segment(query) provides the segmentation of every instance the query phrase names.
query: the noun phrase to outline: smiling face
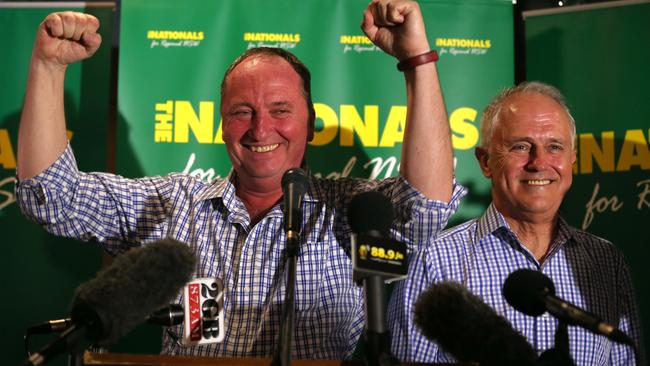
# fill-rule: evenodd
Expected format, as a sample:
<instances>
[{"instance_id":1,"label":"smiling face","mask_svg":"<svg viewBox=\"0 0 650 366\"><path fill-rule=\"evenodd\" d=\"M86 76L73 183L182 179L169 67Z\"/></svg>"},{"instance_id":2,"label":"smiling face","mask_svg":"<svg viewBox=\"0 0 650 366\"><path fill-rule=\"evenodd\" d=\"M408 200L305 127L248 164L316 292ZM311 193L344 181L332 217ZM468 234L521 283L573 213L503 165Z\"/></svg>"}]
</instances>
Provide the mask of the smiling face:
<instances>
[{"instance_id":1,"label":"smiling face","mask_svg":"<svg viewBox=\"0 0 650 366\"><path fill-rule=\"evenodd\" d=\"M281 178L286 170L300 166L305 152L307 142L313 134L312 125L300 77L288 62L277 56L258 55L247 58L235 67L225 80L221 103L221 113L223 120L223 136L231 161L240 181L248 186L262 190L272 187L280 187Z\"/></svg>"},{"instance_id":2,"label":"smiling face","mask_svg":"<svg viewBox=\"0 0 650 366\"><path fill-rule=\"evenodd\" d=\"M569 118L563 107L550 97L535 92L525 92L509 96L503 103L499 122L494 127L492 138L488 151L477 147L476 154L484 175L492 180L492 191L493 201L497 209L507 217L523 220L539 217L547 219L555 217L564 196L572 183L572 165L576 158L573 144Z\"/></svg>"}]
</instances>

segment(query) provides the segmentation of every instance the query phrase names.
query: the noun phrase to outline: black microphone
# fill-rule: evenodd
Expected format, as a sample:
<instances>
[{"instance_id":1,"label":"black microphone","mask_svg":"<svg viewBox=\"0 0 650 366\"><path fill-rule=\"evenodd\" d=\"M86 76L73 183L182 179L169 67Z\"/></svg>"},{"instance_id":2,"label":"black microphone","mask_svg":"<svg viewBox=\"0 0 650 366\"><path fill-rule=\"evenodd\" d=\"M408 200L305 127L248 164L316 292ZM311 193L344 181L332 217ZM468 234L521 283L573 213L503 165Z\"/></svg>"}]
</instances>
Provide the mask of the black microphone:
<instances>
[{"instance_id":1,"label":"black microphone","mask_svg":"<svg viewBox=\"0 0 650 366\"><path fill-rule=\"evenodd\" d=\"M184 315L183 306L179 304L173 304L155 311L146 318L145 321L150 324L165 326L172 326L180 324L183 322ZM65 330L74 323L71 318L64 318L45 321L41 323L35 324L27 328L26 335L39 334L59 333Z\"/></svg>"},{"instance_id":2,"label":"black microphone","mask_svg":"<svg viewBox=\"0 0 650 366\"><path fill-rule=\"evenodd\" d=\"M287 244L297 248L290 248L297 250L299 245L302 222L302 201L308 185L308 177L304 170L297 168L293 168L286 171L283 176L281 181L284 198L284 229L287 236Z\"/></svg>"},{"instance_id":3,"label":"black microphone","mask_svg":"<svg viewBox=\"0 0 650 366\"><path fill-rule=\"evenodd\" d=\"M295 288L297 264L297 259L300 247L300 236L302 228L302 201L308 185L308 177L304 170L296 167L285 171L281 182L284 198L284 228L286 235L286 257L285 261L286 275L285 298L282 311L282 320L277 342L272 361L272 366L289 366L291 358L291 346L293 342L295 298Z\"/></svg>"},{"instance_id":4,"label":"black microphone","mask_svg":"<svg viewBox=\"0 0 650 366\"><path fill-rule=\"evenodd\" d=\"M76 289L71 312L72 324L56 339L28 358L24 365L40 365L58 353L74 352L83 339L100 346L108 346L146 319L147 315L167 304L189 280L196 266L196 260L193 252L187 245L169 238L138 248L132 249L125 253L116 257L112 264L99 272L95 278L81 285Z\"/></svg>"},{"instance_id":5,"label":"black microphone","mask_svg":"<svg viewBox=\"0 0 650 366\"><path fill-rule=\"evenodd\" d=\"M511 273L503 284L503 295L508 303L517 310L529 316L538 316L547 311L561 321L567 324L580 326L594 333L605 336L616 342L633 346L634 344L630 337L621 331L615 326L605 322L596 315L580 308L562 299L555 296L555 288L552 280L541 272L529 269L520 269Z\"/></svg>"},{"instance_id":6,"label":"black microphone","mask_svg":"<svg viewBox=\"0 0 650 366\"><path fill-rule=\"evenodd\" d=\"M385 282L403 278L407 275L406 252L406 245L388 237L395 214L391 201L381 192L370 191L354 195L348 206L348 221L352 230L351 241L351 254L353 266L353 277L356 282L363 284L365 297L366 327L364 338L366 345L365 360L368 365L395 365L400 363L390 352L390 335L386 327Z\"/></svg>"},{"instance_id":7,"label":"black microphone","mask_svg":"<svg viewBox=\"0 0 650 366\"><path fill-rule=\"evenodd\" d=\"M352 231L351 242L351 253L353 264L353 274L355 281L359 282L374 275L379 276L388 282L404 278L407 274L406 251L406 245L389 237L391 226L395 218L394 210L391 201L381 192L370 191L354 195L348 206L347 218Z\"/></svg>"},{"instance_id":8,"label":"black microphone","mask_svg":"<svg viewBox=\"0 0 650 366\"><path fill-rule=\"evenodd\" d=\"M481 365L489 366L494 365L534 365L536 358L536 353L532 347L522 335L512 328L511 324L477 296L471 293L459 283L451 282L441 282L431 286L419 296L414 306L414 322L421 330L425 337L437 343L441 349L455 357L459 362L477 362Z\"/></svg>"}]
</instances>

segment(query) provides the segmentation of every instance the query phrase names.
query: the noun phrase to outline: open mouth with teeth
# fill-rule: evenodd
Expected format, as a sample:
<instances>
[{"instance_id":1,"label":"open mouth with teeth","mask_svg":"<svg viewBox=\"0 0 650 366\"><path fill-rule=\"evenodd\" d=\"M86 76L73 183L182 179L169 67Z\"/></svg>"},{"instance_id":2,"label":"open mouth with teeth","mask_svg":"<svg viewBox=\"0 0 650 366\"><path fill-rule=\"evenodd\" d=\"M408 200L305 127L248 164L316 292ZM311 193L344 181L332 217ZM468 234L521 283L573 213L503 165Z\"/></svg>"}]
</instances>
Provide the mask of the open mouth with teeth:
<instances>
[{"instance_id":1,"label":"open mouth with teeth","mask_svg":"<svg viewBox=\"0 0 650 366\"><path fill-rule=\"evenodd\" d=\"M539 180L525 180L524 183L528 185L540 186L547 185L551 183L551 180L543 179Z\"/></svg>"},{"instance_id":2,"label":"open mouth with teeth","mask_svg":"<svg viewBox=\"0 0 650 366\"><path fill-rule=\"evenodd\" d=\"M253 146L251 145L247 146L249 150L250 150L257 153L263 153L272 151L276 149L279 145L280 144L271 144L273 145L257 146Z\"/></svg>"}]
</instances>

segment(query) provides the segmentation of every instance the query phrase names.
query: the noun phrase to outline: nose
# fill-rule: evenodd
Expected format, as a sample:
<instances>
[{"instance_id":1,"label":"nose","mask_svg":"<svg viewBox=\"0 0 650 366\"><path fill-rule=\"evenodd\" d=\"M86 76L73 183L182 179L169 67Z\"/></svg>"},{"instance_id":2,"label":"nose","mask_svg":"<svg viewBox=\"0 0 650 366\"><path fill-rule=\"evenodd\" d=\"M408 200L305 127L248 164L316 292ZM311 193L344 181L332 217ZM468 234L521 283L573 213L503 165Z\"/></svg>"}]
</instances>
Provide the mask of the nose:
<instances>
[{"instance_id":1,"label":"nose","mask_svg":"<svg viewBox=\"0 0 650 366\"><path fill-rule=\"evenodd\" d=\"M525 168L529 171L544 171L548 163L548 153L544 149L538 148L533 148L530 152L528 161Z\"/></svg>"},{"instance_id":2,"label":"nose","mask_svg":"<svg viewBox=\"0 0 650 366\"><path fill-rule=\"evenodd\" d=\"M264 141L265 138L269 136L273 128L272 124L272 120L268 114L262 111L255 113L252 117L250 127L248 133L250 137L257 141Z\"/></svg>"}]
</instances>

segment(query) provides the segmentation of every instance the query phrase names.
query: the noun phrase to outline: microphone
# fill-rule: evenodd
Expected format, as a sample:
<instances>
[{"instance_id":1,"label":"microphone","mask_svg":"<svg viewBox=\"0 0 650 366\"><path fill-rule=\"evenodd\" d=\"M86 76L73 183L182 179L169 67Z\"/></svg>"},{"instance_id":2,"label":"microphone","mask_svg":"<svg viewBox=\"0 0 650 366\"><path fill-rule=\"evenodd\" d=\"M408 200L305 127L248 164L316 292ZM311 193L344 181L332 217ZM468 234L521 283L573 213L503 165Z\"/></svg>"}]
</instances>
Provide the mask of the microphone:
<instances>
[{"instance_id":1,"label":"microphone","mask_svg":"<svg viewBox=\"0 0 650 366\"><path fill-rule=\"evenodd\" d=\"M389 365L396 365L400 363L390 352L390 335L386 326L385 286L383 282L405 278L407 273L406 254L406 245L388 237L390 228L395 217L393 206L388 198L380 192L369 191L354 196L348 206L348 220L352 230L351 241L351 254L353 266L353 279L358 283L363 284L365 297L366 329L364 336L366 344L365 358L367 364L384 366Z\"/></svg>"},{"instance_id":2,"label":"microphone","mask_svg":"<svg viewBox=\"0 0 650 366\"><path fill-rule=\"evenodd\" d=\"M560 298L555 296L555 289L552 280L541 272L529 269L520 269L513 272L508 276L503 285L503 295L508 303L517 310L529 316L538 316L547 311L561 321L569 325L577 325L597 334L605 336L615 342L634 346L633 340L615 326L605 322L596 315L580 308Z\"/></svg>"},{"instance_id":3,"label":"microphone","mask_svg":"<svg viewBox=\"0 0 650 366\"><path fill-rule=\"evenodd\" d=\"M182 323L184 314L182 305L176 304L170 304L170 305L155 311L147 317L145 321L150 324L165 326L173 326ZM26 329L26 335L39 334L59 333L65 330L74 323L71 318L64 318L45 321L31 326Z\"/></svg>"},{"instance_id":4,"label":"microphone","mask_svg":"<svg viewBox=\"0 0 650 366\"><path fill-rule=\"evenodd\" d=\"M147 315L168 303L191 277L196 264L194 253L188 246L173 239L169 238L152 243L140 248L136 248L116 257L112 264L99 272L95 278L81 285L76 289L71 309L72 324L56 339L28 358L23 365L40 365L59 353L75 351L81 340L85 339L100 346L108 346L146 319Z\"/></svg>"},{"instance_id":5,"label":"microphone","mask_svg":"<svg viewBox=\"0 0 650 366\"><path fill-rule=\"evenodd\" d=\"M471 293L459 283L451 282L441 282L431 286L419 296L414 306L414 322L420 329L425 337L437 343L441 349L452 355L460 362L477 362L481 365L534 365L536 358L536 352L523 336L514 329L506 319L499 315L488 305L477 296Z\"/></svg>"},{"instance_id":6,"label":"microphone","mask_svg":"<svg viewBox=\"0 0 650 366\"><path fill-rule=\"evenodd\" d=\"M284 230L286 234L286 257L285 261L286 275L285 298L282 311L282 320L277 342L272 361L272 366L289 366L291 358L291 347L293 340L295 310L295 288L297 264L297 259L300 247L300 236L302 228L302 201L308 185L308 177L304 170L297 168L293 168L286 171L283 176L281 182L284 199Z\"/></svg>"},{"instance_id":7,"label":"microphone","mask_svg":"<svg viewBox=\"0 0 650 366\"><path fill-rule=\"evenodd\" d=\"M360 282L364 279L376 275L389 282L405 278L408 270L405 258L406 254L406 245L388 237L391 225L395 218L394 210L391 201L381 192L370 191L355 195L348 206L348 220L352 230L351 243L351 253L353 265L353 274L355 281Z\"/></svg>"},{"instance_id":8,"label":"microphone","mask_svg":"<svg viewBox=\"0 0 650 366\"><path fill-rule=\"evenodd\" d=\"M304 170L297 168L293 168L286 171L283 176L281 182L284 199L284 229L287 236L287 249L298 251L302 222L302 201L308 185L308 177Z\"/></svg>"}]
</instances>

